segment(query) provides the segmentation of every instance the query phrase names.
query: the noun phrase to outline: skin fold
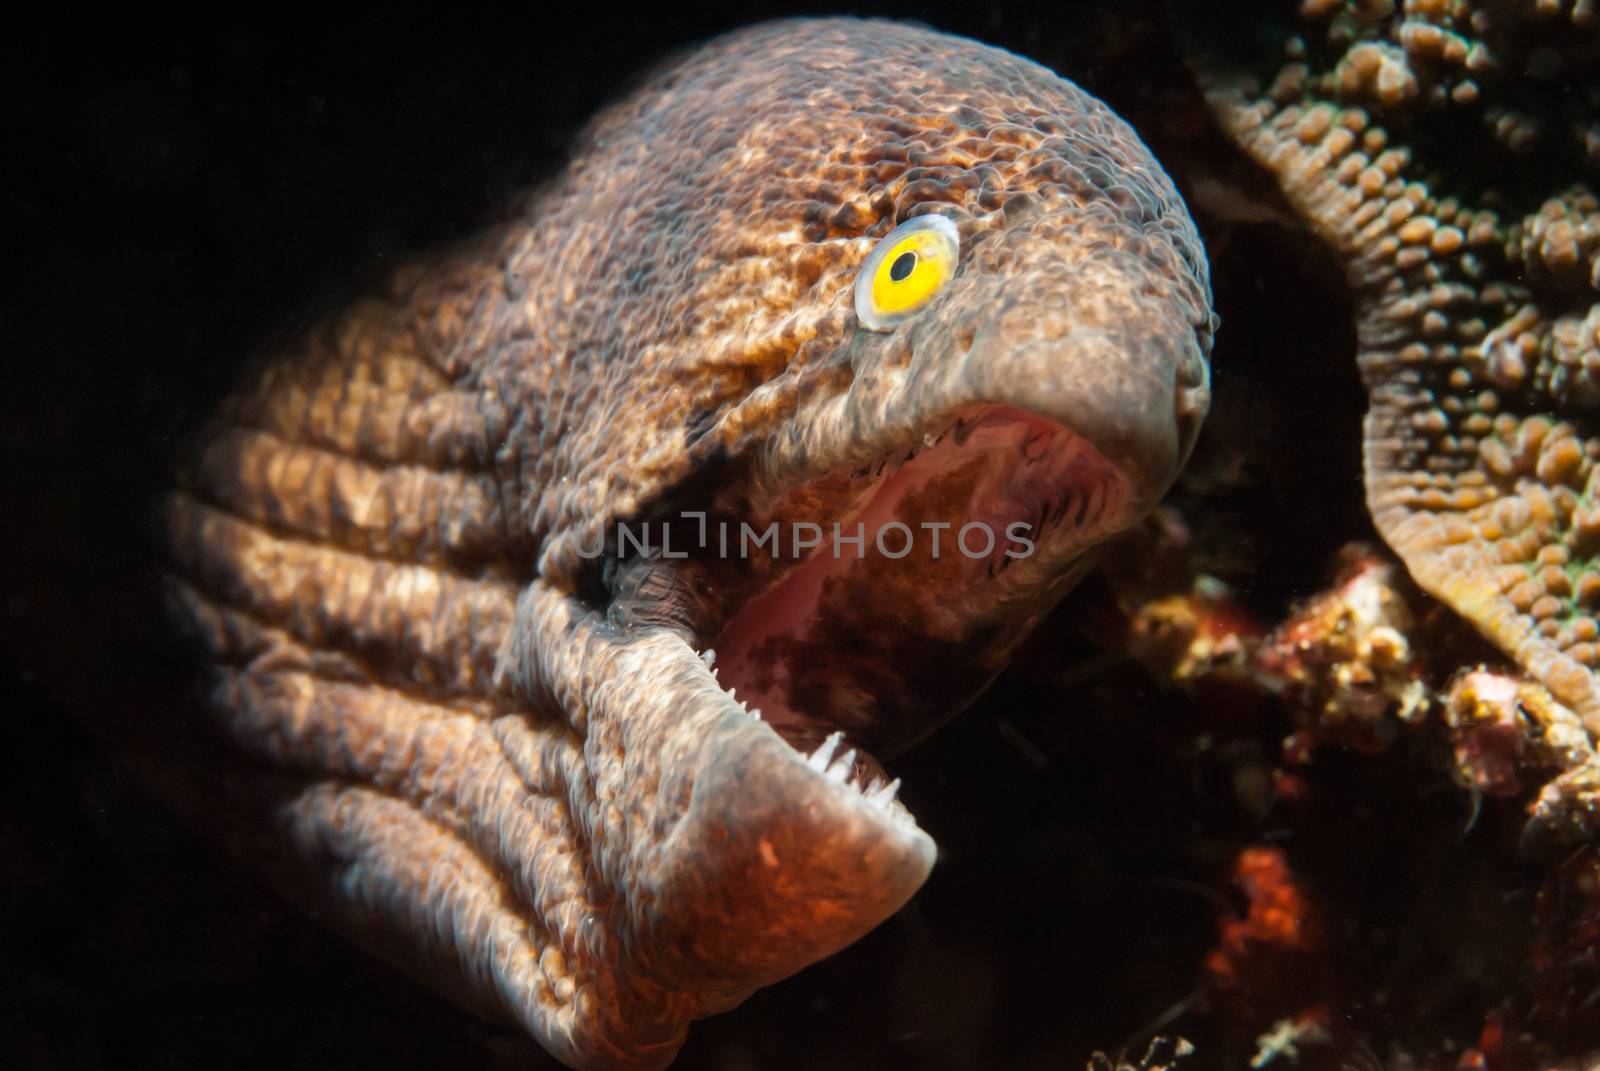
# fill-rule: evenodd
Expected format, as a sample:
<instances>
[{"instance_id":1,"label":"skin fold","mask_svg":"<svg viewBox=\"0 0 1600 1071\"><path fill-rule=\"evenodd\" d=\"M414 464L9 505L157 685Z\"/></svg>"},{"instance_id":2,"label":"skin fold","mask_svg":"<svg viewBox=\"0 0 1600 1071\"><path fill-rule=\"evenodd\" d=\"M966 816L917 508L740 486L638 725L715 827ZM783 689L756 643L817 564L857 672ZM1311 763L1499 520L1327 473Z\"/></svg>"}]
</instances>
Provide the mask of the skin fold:
<instances>
[{"instance_id":1,"label":"skin fold","mask_svg":"<svg viewBox=\"0 0 1600 1071\"><path fill-rule=\"evenodd\" d=\"M740 30L664 67L592 124L565 169L503 222L452 253L401 272L390 288L269 362L221 409L164 509L172 606L206 663L193 749L207 758L188 798L256 866L354 940L462 1000L513 1016L561 1061L583 1068L657 1068L672 1061L689 1024L849 944L900 907L929 874L935 846L896 798L880 763L971 702L1108 539L1144 515L1176 477L1206 409L1213 319L1204 250L1176 190L1130 129L1096 101L1040 66L968 40L884 22L807 19ZM955 523L1028 523L1036 549L1026 557L938 555L922 540L902 558L775 549L727 556L694 539L701 526L860 523ZM864 329L851 302L855 271L890 229L928 211L947 215L961 232L960 267L926 307L889 332ZM627 548L618 523L670 528L673 550Z\"/></svg>"}]
</instances>

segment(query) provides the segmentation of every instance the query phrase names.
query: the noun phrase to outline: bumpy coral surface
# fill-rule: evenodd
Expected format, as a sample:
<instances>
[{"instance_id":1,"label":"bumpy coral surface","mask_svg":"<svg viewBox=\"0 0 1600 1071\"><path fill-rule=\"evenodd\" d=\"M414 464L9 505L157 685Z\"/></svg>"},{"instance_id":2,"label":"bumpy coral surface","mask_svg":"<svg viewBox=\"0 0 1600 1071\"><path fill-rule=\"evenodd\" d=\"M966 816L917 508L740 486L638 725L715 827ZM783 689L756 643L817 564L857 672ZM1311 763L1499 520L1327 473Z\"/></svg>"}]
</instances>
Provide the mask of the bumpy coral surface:
<instances>
[{"instance_id":1,"label":"bumpy coral surface","mask_svg":"<svg viewBox=\"0 0 1600 1071\"><path fill-rule=\"evenodd\" d=\"M1359 364L1371 399L1365 431L1367 497L1378 528L1422 587L1450 604L1597 729L1600 724L1600 473L1600 210L1594 192L1599 159L1600 14L1589 0L1472 3L1465 0L1307 0L1244 28L1208 17L1200 4L1186 13L1192 53L1210 105L1226 133L1272 174L1293 208L1341 258L1358 305Z\"/></svg>"}]
</instances>

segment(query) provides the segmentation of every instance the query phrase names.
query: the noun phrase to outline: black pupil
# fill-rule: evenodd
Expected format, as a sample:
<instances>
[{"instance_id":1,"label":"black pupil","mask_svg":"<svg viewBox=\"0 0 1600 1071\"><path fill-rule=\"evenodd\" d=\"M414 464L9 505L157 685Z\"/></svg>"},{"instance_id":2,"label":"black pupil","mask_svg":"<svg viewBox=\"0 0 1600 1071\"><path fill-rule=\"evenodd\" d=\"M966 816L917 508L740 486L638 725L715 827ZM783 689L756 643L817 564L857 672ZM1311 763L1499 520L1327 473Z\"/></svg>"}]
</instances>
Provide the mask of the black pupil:
<instances>
[{"instance_id":1,"label":"black pupil","mask_svg":"<svg viewBox=\"0 0 1600 1071\"><path fill-rule=\"evenodd\" d=\"M891 265L889 274L892 281L897 282L904 281L913 271L917 262L917 255L911 251L906 251L896 258Z\"/></svg>"}]
</instances>

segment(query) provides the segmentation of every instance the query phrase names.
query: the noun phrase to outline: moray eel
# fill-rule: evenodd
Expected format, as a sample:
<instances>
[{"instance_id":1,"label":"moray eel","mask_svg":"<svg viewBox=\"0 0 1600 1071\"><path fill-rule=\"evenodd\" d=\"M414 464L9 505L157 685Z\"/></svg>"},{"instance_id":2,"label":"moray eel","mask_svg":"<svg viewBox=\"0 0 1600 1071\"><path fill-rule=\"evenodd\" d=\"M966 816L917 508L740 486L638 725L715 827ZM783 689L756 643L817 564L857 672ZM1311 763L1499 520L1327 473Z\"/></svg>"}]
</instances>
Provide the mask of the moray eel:
<instances>
[{"instance_id":1,"label":"moray eel","mask_svg":"<svg viewBox=\"0 0 1600 1071\"><path fill-rule=\"evenodd\" d=\"M257 816L233 841L295 896L369 948L464 1000L512 1015L561 1061L582 1068L660 1068L674 1057L689 1024L850 943L902 906L928 875L935 853L879 765L981 693L1031 626L1085 572L1100 545L1148 511L1178 474L1207 406L1212 317L1205 253L1178 192L1132 131L1095 99L1038 65L975 42L885 21L778 22L731 34L663 68L592 124L565 169L497 228L419 268L269 363L224 406L164 509L173 604L206 658L202 722L232 753L208 811L225 829L243 812Z\"/></svg>"},{"instance_id":2,"label":"moray eel","mask_svg":"<svg viewBox=\"0 0 1600 1071\"><path fill-rule=\"evenodd\" d=\"M1600 13L1590 0L1508 3L1455 0L1308 0L1270 5L1222 33L1206 4L1181 8L1188 47L1212 111L1226 134L1269 171L1294 210L1340 258L1356 299L1359 367L1370 398L1364 437L1366 494L1375 525L1423 589L1448 604L1582 717L1591 736L1600 732L1600 342L1600 206L1593 183L1600 164Z\"/></svg>"}]
</instances>

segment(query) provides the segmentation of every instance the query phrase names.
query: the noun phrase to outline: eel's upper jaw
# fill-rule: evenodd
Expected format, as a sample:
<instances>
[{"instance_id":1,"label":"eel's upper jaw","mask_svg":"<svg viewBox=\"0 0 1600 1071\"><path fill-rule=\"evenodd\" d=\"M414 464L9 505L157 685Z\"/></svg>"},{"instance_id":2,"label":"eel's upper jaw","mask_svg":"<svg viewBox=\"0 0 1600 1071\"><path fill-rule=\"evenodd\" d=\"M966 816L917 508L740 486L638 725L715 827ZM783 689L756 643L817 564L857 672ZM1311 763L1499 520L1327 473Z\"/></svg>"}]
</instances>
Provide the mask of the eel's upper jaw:
<instances>
[{"instance_id":1,"label":"eel's upper jaw","mask_svg":"<svg viewBox=\"0 0 1600 1071\"><path fill-rule=\"evenodd\" d=\"M1091 445L1125 476L1135 505L1152 506L1170 486L1189 455L1210 402L1209 352L1215 324L1203 282L1175 278L1173 265L1120 251L1082 252L1121 241L1120 234L1098 235L1095 222L1069 212L1044 215L1030 229L1046 233L1033 243L1073 249L1085 259L1047 261L1010 279L976 270L956 278L950 298L887 338L861 334L850 344L851 383L842 393L808 400L761 450L755 480L760 495L778 497L833 470L861 465L937 433L956 416L981 406L1012 408L1058 425ZM1026 236L1007 233L988 243L1019 258L1033 257Z\"/></svg>"},{"instance_id":2,"label":"eel's upper jaw","mask_svg":"<svg viewBox=\"0 0 1600 1071\"><path fill-rule=\"evenodd\" d=\"M804 563L772 577L701 639L718 652L724 682L755 703L789 743L807 753L840 728L852 745L891 755L970 702L1002 667L1011 649L1092 562L1096 548L1143 516L1170 486L1191 449L1210 398L1204 336L1196 325L1128 284L1105 290L1077 317L1032 319L1004 307L963 345L951 347L960 325L919 325L907 342L914 355L898 385L886 392L867 376L788 440L777 442L774 453L796 476L756 514L865 529L866 558L827 542ZM903 558L878 552L877 534L897 523L921 534ZM950 545L964 526L978 522L977 558ZM949 533L941 559L924 529L943 523ZM1021 548L1009 535L1018 524L1031 545ZM863 754L856 761L871 775L876 764Z\"/></svg>"}]
</instances>

